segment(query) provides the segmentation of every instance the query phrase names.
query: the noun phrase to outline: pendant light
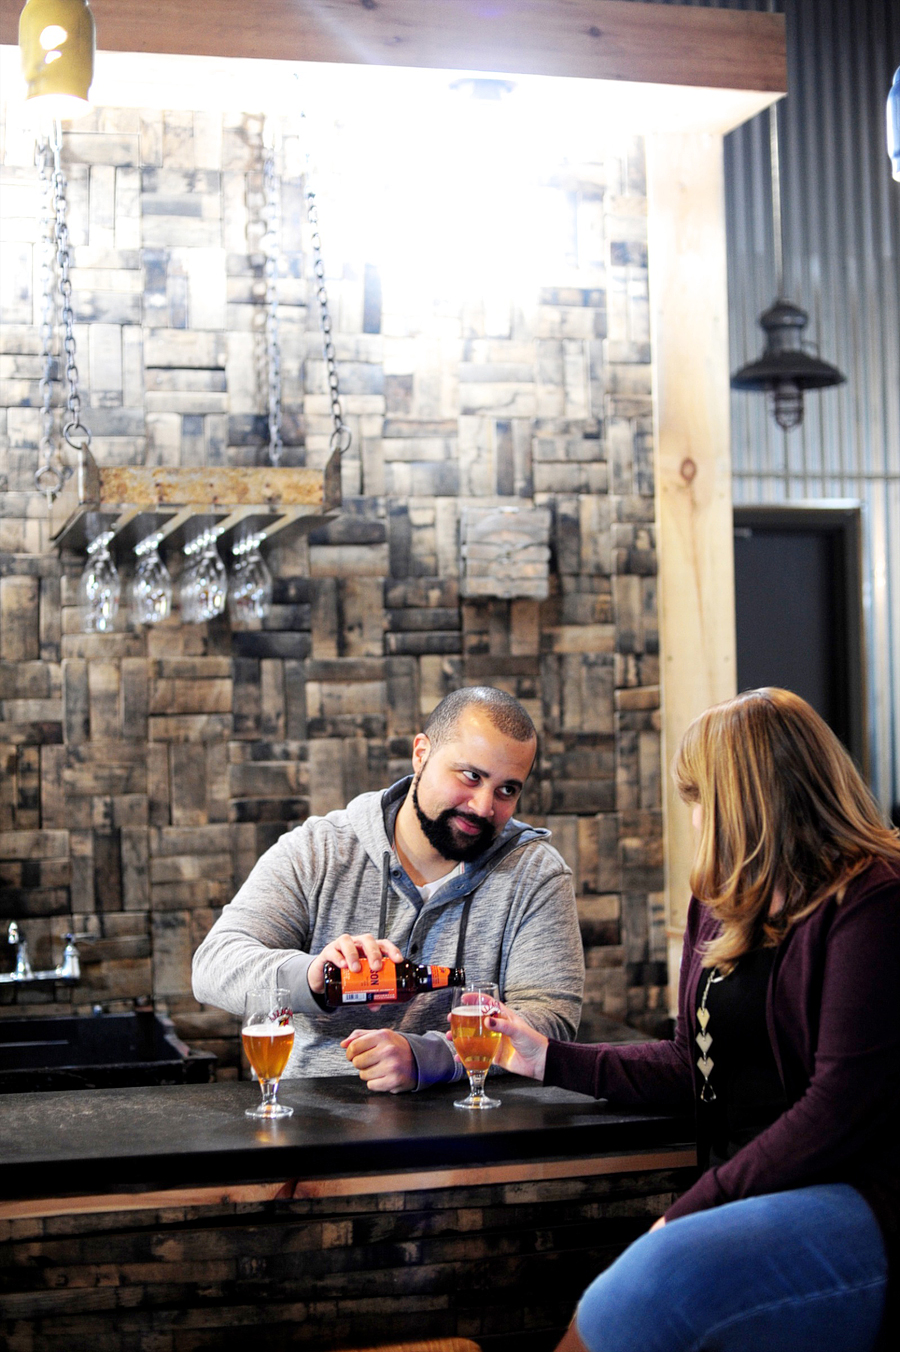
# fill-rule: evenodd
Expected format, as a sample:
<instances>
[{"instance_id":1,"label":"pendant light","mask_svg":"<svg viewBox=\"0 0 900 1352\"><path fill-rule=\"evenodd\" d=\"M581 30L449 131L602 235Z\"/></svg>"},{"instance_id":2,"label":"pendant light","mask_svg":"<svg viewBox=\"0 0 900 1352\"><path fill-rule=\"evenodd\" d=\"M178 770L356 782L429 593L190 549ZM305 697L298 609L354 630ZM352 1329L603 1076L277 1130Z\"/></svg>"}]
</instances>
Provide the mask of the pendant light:
<instances>
[{"instance_id":1,"label":"pendant light","mask_svg":"<svg viewBox=\"0 0 900 1352\"><path fill-rule=\"evenodd\" d=\"M786 432L799 425L803 417L803 392L808 389L823 388L844 382L845 378L836 367L803 350L801 334L808 322L808 314L801 308L779 297L757 320L766 333L765 348L760 358L740 368L731 378L731 387L737 390L766 392L769 396L773 416L780 427Z\"/></svg>"},{"instance_id":2,"label":"pendant light","mask_svg":"<svg viewBox=\"0 0 900 1352\"><path fill-rule=\"evenodd\" d=\"M737 390L766 392L775 421L785 431L795 428L803 421L803 391L841 384L846 379L836 367L805 350L802 334L808 322L808 312L784 298L783 236L777 104L768 109L773 236L776 270L777 299L757 320L766 333L765 349L758 359L743 366L731 376L731 387Z\"/></svg>"},{"instance_id":3,"label":"pendant light","mask_svg":"<svg viewBox=\"0 0 900 1352\"><path fill-rule=\"evenodd\" d=\"M88 93L93 77L96 26L87 0L27 0L19 20L19 45L23 71L27 85L26 102L44 120L63 120L83 115L89 108Z\"/></svg>"}]
</instances>

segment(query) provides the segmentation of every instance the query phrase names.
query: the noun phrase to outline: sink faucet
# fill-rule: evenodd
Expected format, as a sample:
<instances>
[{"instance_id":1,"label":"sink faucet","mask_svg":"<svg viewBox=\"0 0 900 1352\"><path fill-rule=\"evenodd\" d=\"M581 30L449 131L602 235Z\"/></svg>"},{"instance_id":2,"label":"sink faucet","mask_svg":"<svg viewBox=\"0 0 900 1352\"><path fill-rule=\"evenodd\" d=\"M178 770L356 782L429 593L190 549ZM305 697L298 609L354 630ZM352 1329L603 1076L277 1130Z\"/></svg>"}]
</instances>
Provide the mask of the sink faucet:
<instances>
[{"instance_id":1,"label":"sink faucet","mask_svg":"<svg viewBox=\"0 0 900 1352\"><path fill-rule=\"evenodd\" d=\"M16 963L14 972L0 974L0 984L23 982L51 982L61 980L77 982L81 976L80 958L76 940L93 940L93 935L67 933L65 937L65 945L60 963L51 970L34 972L30 959L27 942L16 921L9 922L7 934L8 944L16 946Z\"/></svg>"},{"instance_id":2,"label":"sink faucet","mask_svg":"<svg viewBox=\"0 0 900 1352\"><path fill-rule=\"evenodd\" d=\"M61 961L55 970L57 976L76 980L80 980L80 958L75 939L82 936L76 936L68 932L65 937L66 941Z\"/></svg>"},{"instance_id":3,"label":"sink faucet","mask_svg":"<svg viewBox=\"0 0 900 1352\"><path fill-rule=\"evenodd\" d=\"M24 936L20 936L17 922L13 920L8 927L8 944L16 946L16 953L15 980L29 980L33 978L33 972L28 952L27 941Z\"/></svg>"}]
</instances>

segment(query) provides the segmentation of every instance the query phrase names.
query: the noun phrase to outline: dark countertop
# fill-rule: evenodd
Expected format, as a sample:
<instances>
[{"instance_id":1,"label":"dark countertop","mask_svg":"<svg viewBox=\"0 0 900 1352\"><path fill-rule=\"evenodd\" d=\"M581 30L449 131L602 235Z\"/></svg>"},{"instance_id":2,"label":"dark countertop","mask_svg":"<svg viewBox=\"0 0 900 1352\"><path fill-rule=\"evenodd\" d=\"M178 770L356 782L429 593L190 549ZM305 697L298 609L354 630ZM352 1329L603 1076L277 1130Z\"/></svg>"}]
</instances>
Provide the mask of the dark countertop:
<instances>
[{"instance_id":1,"label":"dark countertop","mask_svg":"<svg viewBox=\"0 0 900 1352\"><path fill-rule=\"evenodd\" d=\"M0 1196L5 1200L262 1182L556 1158L592 1157L671 1148L693 1144L693 1122L672 1116L608 1112L603 1101L515 1077L491 1077L491 1093L502 1100L501 1108L484 1113L462 1112L452 1104L466 1092L464 1084L438 1086L420 1094L371 1094L356 1076L282 1081L278 1099L295 1108L293 1117L269 1123L245 1117L243 1109L260 1101L258 1085L249 1082L5 1095L0 1099Z\"/></svg>"}]
</instances>

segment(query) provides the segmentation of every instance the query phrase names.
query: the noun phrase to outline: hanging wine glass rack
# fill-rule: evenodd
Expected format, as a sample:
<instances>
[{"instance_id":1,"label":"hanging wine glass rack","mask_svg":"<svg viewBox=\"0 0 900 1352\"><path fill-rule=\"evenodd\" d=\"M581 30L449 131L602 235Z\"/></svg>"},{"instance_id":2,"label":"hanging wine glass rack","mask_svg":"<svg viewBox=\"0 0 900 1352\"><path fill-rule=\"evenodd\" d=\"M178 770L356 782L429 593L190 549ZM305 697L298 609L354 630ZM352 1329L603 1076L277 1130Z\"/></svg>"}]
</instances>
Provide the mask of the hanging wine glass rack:
<instances>
[{"instance_id":1,"label":"hanging wine glass rack","mask_svg":"<svg viewBox=\"0 0 900 1352\"><path fill-rule=\"evenodd\" d=\"M57 548L83 552L99 532L112 531L112 552L130 551L151 532L159 534L161 547L167 553L180 551L202 531L211 530L226 549L252 533L263 543L306 532L332 518L341 506L340 451L336 448L323 469L292 467L175 468L99 467L87 446L79 448L74 470L50 505L50 537Z\"/></svg>"},{"instance_id":2,"label":"hanging wine glass rack","mask_svg":"<svg viewBox=\"0 0 900 1352\"><path fill-rule=\"evenodd\" d=\"M265 467L180 468L172 467L99 467L90 450L91 434L81 419L72 313L65 177L61 168L62 128L57 121L52 140L38 145L37 154L44 189L43 228L47 265L43 271L45 301L44 462L36 473L36 485L48 497L50 538L57 549L84 553L99 536L107 536L109 556L121 560L152 536L159 553L190 555L202 544L209 544L221 555L241 556L252 545L257 551L278 535L281 543L334 517L341 505L341 457L348 449L352 438L342 414L315 194L307 188L307 212L312 231L312 252L333 426L325 468L282 467L281 406L282 399L277 287L280 241L280 186L275 166L276 126L267 122L264 139L266 314L266 384L268 396L269 465ZM69 393L63 438L75 458L75 465L54 461L49 391L52 372L50 317L54 282L50 260L50 248L55 245L63 307Z\"/></svg>"}]
</instances>

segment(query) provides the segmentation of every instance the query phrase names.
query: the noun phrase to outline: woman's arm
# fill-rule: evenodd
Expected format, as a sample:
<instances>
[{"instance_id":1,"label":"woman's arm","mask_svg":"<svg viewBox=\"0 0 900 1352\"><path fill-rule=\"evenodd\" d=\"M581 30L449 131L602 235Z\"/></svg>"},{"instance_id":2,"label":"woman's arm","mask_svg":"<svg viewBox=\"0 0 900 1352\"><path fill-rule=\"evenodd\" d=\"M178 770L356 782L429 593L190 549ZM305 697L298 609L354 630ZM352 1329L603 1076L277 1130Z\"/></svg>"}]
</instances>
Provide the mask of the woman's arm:
<instances>
[{"instance_id":1,"label":"woman's arm","mask_svg":"<svg viewBox=\"0 0 900 1352\"><path fill-rule=\"evenodd\" d=\"M683 1112L692 1112L694 1101L691 1065L685 1061L683 1048L678 1041L660 1041L632 1044L565 1044L551 1041L547 1050L544 1080L548 1083L607 1100L612 1108Z\"/></svg>"},{"instance_id":2,"label":"woman's arm","mask_svg":"<svg viewBox=\"0 0 900 1352\"><path fill-rule=\"evenodd\" d=\"M612 1101L615 1106L669 1107L683 1111L691 1106L690 1081L686 1092L681 1058L672 1041L621 1046L564 1043L548 1038L533 1028L517 1013L502 1004L499 1013L488 1020L488 1026L499 1030L504 1035L495 1063L511 1072Z\"/></svg>"},{"instance_id":3,"label":"woman's arm","mask_svg":"<svg viewBox=\"0 0 900 1352\"><path fill-rule=\"evenodd\" d=\"M518 1059L501 1051L498 1063L517 1073L535 1075L549 1083L609 1101L614 1108L634 1108L691 1112L694 1101L694 1074L687 997L694 984L695 969L700 963L697 946L716 929L707 912L692 898L683 945L680 984L680 1008L674 1040L631 1044L569 1044L552 1039L533 1046L524 1030L513 1040ZM498 1019L498 1025L509 1039L514 1030Z\"/></svg>"}]
</instances>

